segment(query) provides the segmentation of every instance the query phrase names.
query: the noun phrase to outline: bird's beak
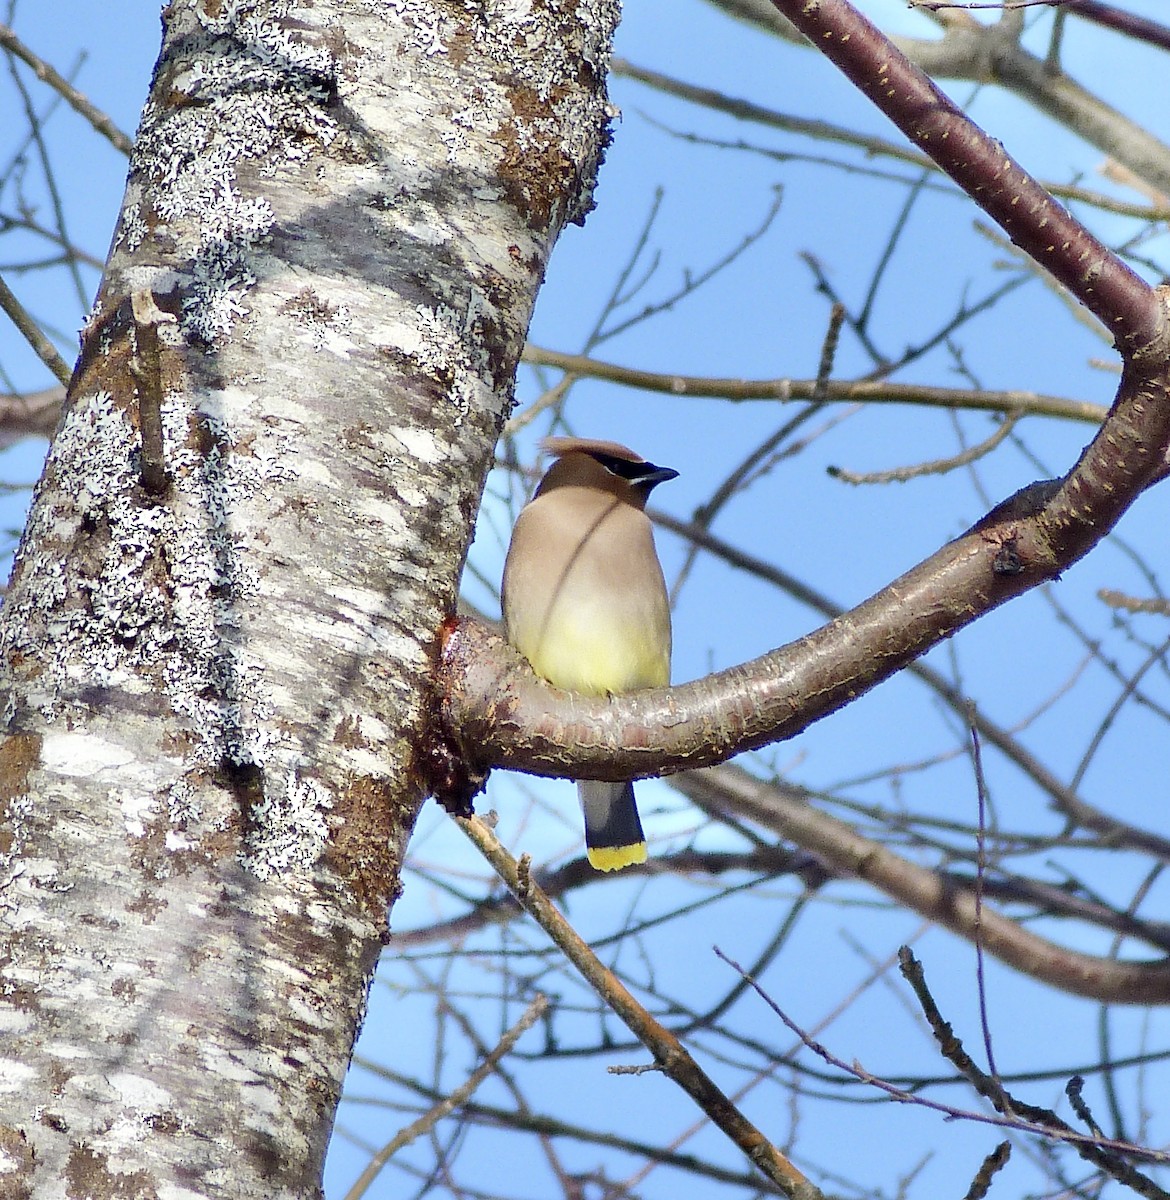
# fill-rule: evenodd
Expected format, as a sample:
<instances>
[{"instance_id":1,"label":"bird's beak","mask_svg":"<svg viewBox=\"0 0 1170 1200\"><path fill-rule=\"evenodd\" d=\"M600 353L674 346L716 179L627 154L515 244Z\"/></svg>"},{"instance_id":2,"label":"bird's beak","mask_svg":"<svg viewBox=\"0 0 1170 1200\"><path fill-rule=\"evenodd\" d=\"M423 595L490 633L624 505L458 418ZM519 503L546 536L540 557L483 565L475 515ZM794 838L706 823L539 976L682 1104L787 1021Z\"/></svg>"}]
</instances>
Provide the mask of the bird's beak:
<instances>
[{"instance_id":1,"label":"bird's beak","mask_svg":"<svg viewBox=\"0 0 1170 1200\"><path fill-rule=\"evenodd\" d=\"M676 479L680 475L677 470L667 467L658 467L653 464L647 464L649 469L644 473L639 475L638 485L647 489L651 488L660 483Z\"/></svg>"}]
</instances>

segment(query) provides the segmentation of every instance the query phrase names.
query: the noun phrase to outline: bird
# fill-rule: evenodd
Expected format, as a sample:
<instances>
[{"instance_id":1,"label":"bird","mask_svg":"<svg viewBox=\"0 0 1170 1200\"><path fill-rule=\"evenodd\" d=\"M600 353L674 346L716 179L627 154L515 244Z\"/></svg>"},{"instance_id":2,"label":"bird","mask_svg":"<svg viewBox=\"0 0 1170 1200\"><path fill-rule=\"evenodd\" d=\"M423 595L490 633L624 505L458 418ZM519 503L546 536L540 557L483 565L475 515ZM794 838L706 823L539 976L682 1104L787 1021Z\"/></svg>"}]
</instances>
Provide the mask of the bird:
<instances>
[{"instance_id":1,"label":"bird","mask_svg":"<svg viewBox=\"0 0 1170 1200\"><path fill-rule=\"evenodd\" d=\"M549 437L540 446L555 459L516 521L505 563L501 592L504 630L507 640L528 662L535 673L560 689L598 696L669 685L672 634L668 595L645 506L652 488L679 475L676 470L650 463L621 443L577 437ZM646 844L631 782L578 781L588 859L595 870L611 871L646 861Z\"/></svg>"}]
</instances>

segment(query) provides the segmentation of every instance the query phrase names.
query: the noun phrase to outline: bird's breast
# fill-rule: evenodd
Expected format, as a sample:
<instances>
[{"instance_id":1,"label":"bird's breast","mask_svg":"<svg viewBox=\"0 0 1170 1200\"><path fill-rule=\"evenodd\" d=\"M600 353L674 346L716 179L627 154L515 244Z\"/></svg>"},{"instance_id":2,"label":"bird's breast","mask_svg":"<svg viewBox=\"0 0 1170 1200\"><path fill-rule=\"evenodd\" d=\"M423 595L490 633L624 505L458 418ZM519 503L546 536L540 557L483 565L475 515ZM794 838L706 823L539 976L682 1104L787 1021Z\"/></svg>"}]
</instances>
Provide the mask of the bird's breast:
<instances>
[{"instance_id":1,"label":"bird's breast","mask_svg":"<svg viewBox=\"0 0 1170 1200\"><path fill-rule=\"evenodd\" d=\"M588 497L575 506L568 496L539 497L524 510L516 526L504 576L504 616L508 639L528 660L535 672L555 685L567 690L600 695L668 684L670 672L671 634L668 597L645 513L607 498Z\"/></svg>"},{"instance_id":2,"label":"bird's breast","mask_svg":"<svg viewBox=\"0 0 1170 1200\"><path fill-rule=\"evenodd\" d=\"M657 622L641 622L611 611L593 615L580 611L560 611L554 606L541 626L534 630L527 649L517 640L516 645L529 661L535 672L556 686L572 691L593 694L617 693L668 684L669 680L669 632L664 637Z\"/></svg>"}]
</instances>

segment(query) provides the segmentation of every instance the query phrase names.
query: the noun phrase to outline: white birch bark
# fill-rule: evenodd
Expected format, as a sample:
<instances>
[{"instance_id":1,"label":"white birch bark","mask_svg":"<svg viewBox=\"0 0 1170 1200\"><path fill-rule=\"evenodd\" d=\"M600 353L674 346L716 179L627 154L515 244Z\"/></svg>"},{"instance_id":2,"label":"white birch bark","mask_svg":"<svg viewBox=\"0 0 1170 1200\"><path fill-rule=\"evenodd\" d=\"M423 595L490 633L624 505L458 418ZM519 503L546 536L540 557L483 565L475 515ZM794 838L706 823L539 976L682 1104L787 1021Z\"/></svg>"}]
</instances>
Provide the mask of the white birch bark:
<instances>
[{"instance_id":1,"label":"white birch bark","mask_svg":"<svg viewBox=\"0 0 1170 1200\"><path fill-rule=\"evenodd\" d=\"M556 232L586 209L608 114L602 82L618 0L172 0L113 249L64 415L35 498L0 628L8 734L0 747L0 1196L300 1197L317 1195L325 1142L422 791L418 755L426 734L426 690L438 626L450 607L535 294ZM151 329L158 330L166 491L143 488L152 388Z\"/></svg>"}]
</instances>

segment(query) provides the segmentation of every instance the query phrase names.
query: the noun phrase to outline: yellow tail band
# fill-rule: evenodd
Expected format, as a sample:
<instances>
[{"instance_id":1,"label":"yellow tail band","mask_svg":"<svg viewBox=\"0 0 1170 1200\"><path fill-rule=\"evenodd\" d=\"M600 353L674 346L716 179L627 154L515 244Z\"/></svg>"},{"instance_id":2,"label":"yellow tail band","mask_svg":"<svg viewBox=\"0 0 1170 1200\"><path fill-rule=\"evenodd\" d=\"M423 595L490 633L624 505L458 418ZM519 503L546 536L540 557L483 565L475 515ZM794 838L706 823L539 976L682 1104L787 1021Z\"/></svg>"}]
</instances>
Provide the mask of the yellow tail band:
<instances>
[{"instance_id":1,"label":"yellow tail band","mask_svg":"<svg viewBox=\"0 0 1170 1200\"><path fill-rule=\"evenodd\" d=\"M647 848L645 842L632 845L615 847L587 847L588 860L594 869L601 871L614 871L625 867L642 863L647 860Z\"/></svg>"}]
</instances>

